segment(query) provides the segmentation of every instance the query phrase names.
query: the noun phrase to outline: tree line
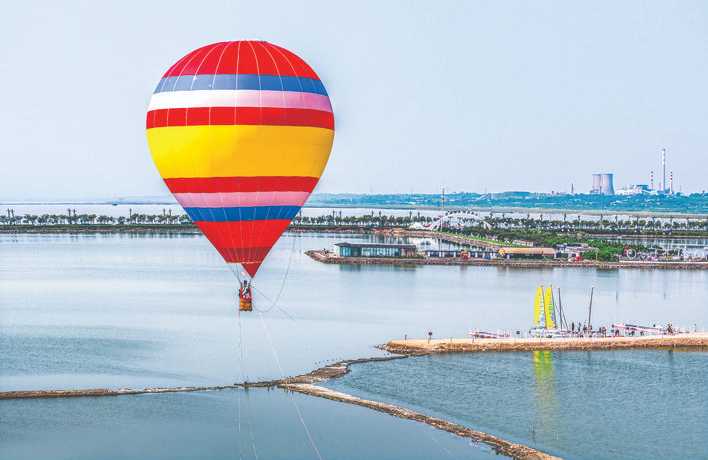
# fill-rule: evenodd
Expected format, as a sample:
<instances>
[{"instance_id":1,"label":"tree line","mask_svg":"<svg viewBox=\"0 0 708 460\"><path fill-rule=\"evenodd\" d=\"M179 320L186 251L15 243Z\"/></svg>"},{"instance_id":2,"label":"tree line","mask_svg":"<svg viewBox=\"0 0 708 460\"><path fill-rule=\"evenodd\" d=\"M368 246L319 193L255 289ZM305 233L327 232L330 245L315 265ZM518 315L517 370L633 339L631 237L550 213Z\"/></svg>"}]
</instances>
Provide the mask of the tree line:
<instances>
[{"instance_id":1,"label":"tree line","mask_svg":"<svg viewBox=\"0 0 708 460\"><path fill-rule=\"evenodd\" d=\"M537 217L525 216L511 216L477 213L475 220L460 220L453 225L447 221L451 214L442 221L440 228L448 230L461 230L467 228L536 231L559 233L581 232L600 234L625 234L708 235L708 219L692 218L673 218L639 217L625 218L601 216L595 220L581 219L580 216L570 220L567 215L550 214ZM190 225L192 220L185 214L172 214L170 210L155 214L129 212L128 216L99 215L91 213L79 213L74 209L67 209L66 213L16 215L12 209L7 209L6 214L0 214L0 225L28 225L32 226L65 225ZM438 218L412 211L405 215L390 215L382 211L353 216L344 215L340 210L316 216L305 216L298 214L293 220L293 224L297 226L330 227L367 227L376 228L407 227L417 223L425 226L434 224Z\"/></svg>"}]
</instances>

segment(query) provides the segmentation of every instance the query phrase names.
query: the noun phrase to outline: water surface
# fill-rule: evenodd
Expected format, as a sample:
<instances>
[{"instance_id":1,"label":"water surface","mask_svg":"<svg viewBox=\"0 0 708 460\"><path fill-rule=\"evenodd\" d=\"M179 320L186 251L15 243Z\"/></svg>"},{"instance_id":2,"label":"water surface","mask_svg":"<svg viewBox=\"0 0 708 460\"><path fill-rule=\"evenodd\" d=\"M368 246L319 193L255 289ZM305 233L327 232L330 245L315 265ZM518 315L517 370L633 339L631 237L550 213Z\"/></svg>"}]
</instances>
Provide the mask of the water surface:
<instances>
[{"instance_id":1,"label":"water surface","mask_svg":"<svg viewBox=\"0 0 708 460\"><path fill-rule=\"evenodd\" d=\"M74 460L135 458L160 460L185 459L317 459L316 448L323 459L401 459L462 458L479 460L499 458L488 448L420 423L399 419L364 408L296 394L289 395L280 390L258 390L245 393L239 389L216 392L148 395L124 397L1 401L0 406L0 459L9 460L46 458ZM313 447L296 410L301 413L312 438Z\"/></svg>"},{"instance_id":2,"label":"water surface","mask_svg":"<svg viewBox=\"0 0 708 460\"><path fill-rule=\"evenodd\" d=\"M651 324L671 321L678 326L702 329L708 325L708 277L704 271L559 269L524 270L495 267L441 267L343 266L319 264L303 254L305 249L330 248L338 241L363 241L365 237L312 234L284 236L266 260L256 282L256 313L236 315L235 279L213 248L201 236L133 235L4 235L0 238L0 390L191 385L212 385L301 374L336 360L381 354L373 345L406 335L421 338L431 329L436 337L462 337L472 328L526 330L531 323L533 295L538 284L561 286L564 309L569 321L586 319L589 289L594 285L593 323L598 325L618 321ZM145 458L204 458L194 453L203 448L212 458L238 457L239 437L234 434L234 392L203 394L0 402L0 458ZM338 446L353 458L439 458L438 432L406 428L415 424L379 414L368 429L370 410L297 396L303 401L303 415L328 451L326 458L348 458L334 453ZM553 410L531 411L529 400L537 404L546 397L532 398L534 368L530 357L509 361L508 355L478 355L486 360L482 368L497 369L484 401L499 401L473 419L459 418L473 427L509 435L560 452L580 452L563 445L548 442L554 422L542 422L542 413L558 421L558 436L566 436L566 418L557 419ZM274 392L251 392L257 445L270 450L259 458L291 458L289 444L307 442L301 434L286 434L272 442L273 418L284 417L287 426L300 426L291 403ZM600 354L591 360L554 357L554 386L561 409L575 400L571 414L580 410L586 394L572 393L566 399L561 389L582 385ZM640 399L625 395L653 386L653 373L639 370L636 386L608 385L613 374L588 380L622 411L652 418L665 409L647 405L653 414L648 416ZM604 418L578 416L594 444L617 447ZM471 378L462 367L461 374L440 384L448 405L460 404L458 383ZM440 397L421 395L422 408L447 413ZM682 395L694 395L693 406L680 399L672 410L686 412L706 402L682 387ZM653 391L660 395L673 374L669 372ZM669 438L686 444L688 429ZM395 399L411 389L403 386L387 396ZM527 383L515 389L504 385L522 378ZM379 450L373 455L366 443L369 435ZM573 363L580 370L567 373L562 363ZM685 368L706 367L698 357ZM646 354L638 361L652 363L655 355ZM406 360L385 365L414 365ZM340 440L346 430L353 441ZM386 441L390 430L401 432ZM519 408L511 414L502 405ZM315 458L303 448L303 458ZM439 441L457 457L453 447ZM518 407L507 402L527 401ZM370 390L381 391L373 382Z\"/></svg>"},{"instance_id":3,"label":"water surface","mask_svg":"<svg viewBox=\"0 0 708 460\"><path fill-rule=\"evenodd\" d=\"M213 248L201 236L129 235L0 235L0 350L4 356L0 372L0 389L19 389L221 384L235 382L244 376L251 381L307 372L329 361L378 354L372 346L402 336L423 337L430 329L436 337L464 337L470 329L527 330L532 321L532 299L538 284L560 286L567 321L586 320L590 288L594 285L593 324L600 325L617 321L644 324L673 322L675 326L703 329L708 325L708 275L705 271L560 269L530 270L495 267L415 267L326 265L313 261L302 252L310 248L331 248L335 242L364 240L336 235L285 235L265 262L256 281L256 313L236 315L236 280Z\"/></svg>"},{"instance_id":4,"label":"water surface","mask_svg":"<svg viewBox=\"0 0 708 460\"><path fill-rule=\"evenodd\" d=\"M708 454L708 351L618 351L445 354L355 365L350 374L328 383L329 387L366 398L388 402L414 408L567 458L578 459L644 459L651 458L674 459L705 458Z\"/></svg>"}]
</instances>

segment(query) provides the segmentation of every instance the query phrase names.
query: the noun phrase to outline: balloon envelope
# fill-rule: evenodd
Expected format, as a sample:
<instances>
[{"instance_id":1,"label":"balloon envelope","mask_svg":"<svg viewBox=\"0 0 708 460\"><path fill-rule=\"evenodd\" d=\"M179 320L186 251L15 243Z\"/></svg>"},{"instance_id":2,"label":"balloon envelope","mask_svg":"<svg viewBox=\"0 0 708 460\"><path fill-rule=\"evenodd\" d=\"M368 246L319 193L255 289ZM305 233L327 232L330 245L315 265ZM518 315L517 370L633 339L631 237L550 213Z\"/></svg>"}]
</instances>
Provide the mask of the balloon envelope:
<instances>
[{"instance_id":1,"label":"balloon envelope","mask_svg":"<svg viewBox=\"0 0 708 460\"><path fill-rule=\"evenodd\" d=\"M305 202L319 180L328 160L334 136L334 119L328 95L317 75L302 59L284 48L263 41L235 41L210 44L189 53L168 69L154 91L147 113L147 138L154 162L165 183L186 212L228 263L240 264L253 277L267 254Z\"/></svg>"}]
</instances>

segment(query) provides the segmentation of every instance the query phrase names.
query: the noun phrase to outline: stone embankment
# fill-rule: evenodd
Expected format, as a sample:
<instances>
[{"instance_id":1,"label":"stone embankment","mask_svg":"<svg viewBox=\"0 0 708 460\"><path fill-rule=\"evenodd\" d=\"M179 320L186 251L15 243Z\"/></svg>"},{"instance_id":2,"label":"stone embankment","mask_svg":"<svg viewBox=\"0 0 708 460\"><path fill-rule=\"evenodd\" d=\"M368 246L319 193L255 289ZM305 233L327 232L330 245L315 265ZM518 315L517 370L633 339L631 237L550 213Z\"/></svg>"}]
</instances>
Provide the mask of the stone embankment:
<instances>
[{"instance_id":1,"label":"stone embankment","mask_svg":"<svg viewBox=\"0 0 708 460\"><path fill-rule=\"evenodd\" d=\"M400 418L424 423L436 428L471 440L478 443L483 443L493 448L495 452L515 459L536 460L550 460L558 458L524 445L511 442L490 434L472 429L464 426L441 419L429 416L400 406L364 399L316 385L303 383L304 384L284 384L280 386L285 389L332 400L365 407Z\"/></svg>"},{"instance_id":2,"label":"stone embankment","mask_svg":"<svg viewBox=\"0 0 708 460\"><path fill-rule=\"evenodd\" d=\"M550 351L636 349L708 348L708 333L688 333L682 334L659 336L607 337L542 338L502 339L474 339L470 338L456 339L410 339L389 341L383 348L389 352L403 354L413 354L459 352L527 351L546 350Z\"/></svg>"},{"instance_id":3,"label":"stone embankment","mask_svg":"<svg viewBox=\"0 0 708 460\"><path fill-rule=\"evenodd\" d=\"M7 399L30 399L53 398L86 397L121 396L127 395L190 392L216 391L228 389L245 388L263 388L276 387L288 384L312 384L340 377L349 372L349 366L354 364L406 358L416 353L406 353L408 354L356 359L342 361L319 368L309 373L281 379L252 382L246 382L213 386L155 387L138 389L126 388L118 388L114 389L106 388L80 389L0 391L0 400Z\"/></svg>"}]
</instances>

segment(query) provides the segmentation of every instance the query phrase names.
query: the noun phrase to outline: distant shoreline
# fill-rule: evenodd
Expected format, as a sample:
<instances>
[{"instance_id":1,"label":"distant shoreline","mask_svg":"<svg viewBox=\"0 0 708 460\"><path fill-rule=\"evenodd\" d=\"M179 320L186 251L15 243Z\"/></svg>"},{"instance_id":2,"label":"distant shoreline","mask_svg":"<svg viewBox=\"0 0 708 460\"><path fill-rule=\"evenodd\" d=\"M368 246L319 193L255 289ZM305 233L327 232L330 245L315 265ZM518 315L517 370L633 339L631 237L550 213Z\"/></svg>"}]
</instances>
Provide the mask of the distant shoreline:
<instances>
[{"instance_id":1,"label":"distant shoreline","mask_svg":"<svg viewBox=\"0 0 708 460\"><path fill-rule=\"evenodd\" d=\"M603 216L625 215L635 217L647 217L688 219L708 219L708 212L684 212L677 210L645 210L582 208L530 206L481 205L483 206L469 205L462 206L449 204L445 206L445 211L464 211L479 212L533 214L559 214ZM420 205L400 203L384 204L359 203L345 204L340 203L336 204L316 203L307 203L303 208L308 209L369 209L411 211L441 211L440 207L435 205ZM0 207L25 206L158 206L180 206L175 202L123 202L119 203L103 202L68 202L0 202Z\"/></svg>"},{"instance_id":2,"label":"distant shoreline","mask_svg":"<svg viewBox=\"0 0 708 460\"><path fill-rule=\"evenodd\" d=\"M151 233L168 234L186 234L201 235L201 231L195 225L191 224L66 224L44 225L0 225L0 234L147 234Z\"/></svg>"},{"instance_id":3,"label":"distant shoreline","mask_svg":"<svg viewBox=\"0 0 708 460\"><path fill-rule=\"evenodd\" d=\"M0 225L0 234L135 234L172 234L201 235L201 231L193 223L183 224L153 224L136 223L132 224L66 224L36 225L21 224L13 225ZM335 225L299 225L291 224L286 231L300 233L313 232L351 234L371 234L380 227L374 227ZM676 232L671 234L615 233L589 234L593 237L602 238L663 239L672 238L695 239L700 240L708 238L708 235L702 234Z\"/></svg>"}]
</instances>

